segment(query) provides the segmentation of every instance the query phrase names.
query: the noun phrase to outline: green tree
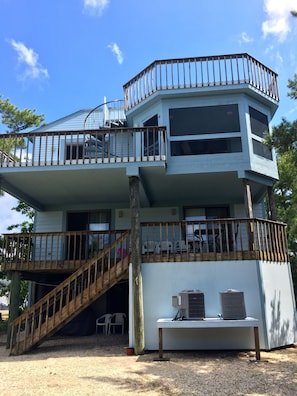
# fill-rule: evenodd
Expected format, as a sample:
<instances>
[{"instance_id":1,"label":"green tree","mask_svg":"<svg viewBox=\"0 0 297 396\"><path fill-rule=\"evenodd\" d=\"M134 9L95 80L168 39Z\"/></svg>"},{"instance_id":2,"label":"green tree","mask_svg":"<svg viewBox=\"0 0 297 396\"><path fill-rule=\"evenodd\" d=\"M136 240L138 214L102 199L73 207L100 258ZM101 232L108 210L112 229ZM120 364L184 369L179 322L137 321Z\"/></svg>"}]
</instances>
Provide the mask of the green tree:
<instances>
[{"instance_id":1,"label":"green tree","mask_svg":"<svg viewBox=\"0 0 297 396\"><path fill-rule=\"evenodd\" d=\"M16 229L18 229L23 233L33 232L33 224L35 212L33 208L32 208L22 201L18 201L18 202L17 206L12 208L12 210L14 210L23 215L27 217L27 220L26 220L19 224L14 224L9 226L8 229L10 231Z\"/></svg>"},{"instance_id":2,"label":"green tree","mask_svg":"<svg viewBox=\"0 0 297 396\"><path fill-rule=\"evenodd\" d=\"M8 128L6 132L9 133L17 133L25 130L29 128L39 126L43 123L44 119L44 115L37 115L35 109L31 110L27 109L20 110L7 99L3 99L1 94L0 97L0 115L2 124Z\"/></svg>"},{"instance_id":3,"label":"green tree","mask_svg":"<svg viewBox=\"0 0 297 396\"><path fill-rule=\"evenodd\" d=\"M268 139L268 144L276 149L279 173L279 181L275 184L274 188L278 219L287 224L288 246L290 254L290 260L292 271L295 293L297 298L297 121L290 122L283 118L280 124L272 129L272 134ZM288 86L289 90L288 95L293 99L297 99L297 74L295 74L294 79L288 81Z\"/></svg>"}]
</instances>

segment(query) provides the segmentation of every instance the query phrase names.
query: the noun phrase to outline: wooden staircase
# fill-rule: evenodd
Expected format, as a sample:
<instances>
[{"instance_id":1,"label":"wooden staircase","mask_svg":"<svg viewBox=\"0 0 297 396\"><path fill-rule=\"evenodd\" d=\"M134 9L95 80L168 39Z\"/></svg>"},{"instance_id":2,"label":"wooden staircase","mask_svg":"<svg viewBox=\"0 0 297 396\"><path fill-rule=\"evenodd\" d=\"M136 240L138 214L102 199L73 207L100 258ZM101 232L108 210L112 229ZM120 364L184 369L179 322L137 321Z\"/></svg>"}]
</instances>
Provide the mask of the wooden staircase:
<instances>
[{"instance_id":1,"label":"wooden staircase","mask_svg":"<svg viewBox=\"0 0 297 396\"><path fill-rule=\"evenodd\" d=\"M11 323L10 340L10 355L18 355L27 352L33 347L38 345L58 331L80 313L94 301L103 294L120 280L127 276L130 259L126 246L129 246L129 231L126 231L109 246L94 257L89 260L70 276Z\"/></svg>"}]
</instances>

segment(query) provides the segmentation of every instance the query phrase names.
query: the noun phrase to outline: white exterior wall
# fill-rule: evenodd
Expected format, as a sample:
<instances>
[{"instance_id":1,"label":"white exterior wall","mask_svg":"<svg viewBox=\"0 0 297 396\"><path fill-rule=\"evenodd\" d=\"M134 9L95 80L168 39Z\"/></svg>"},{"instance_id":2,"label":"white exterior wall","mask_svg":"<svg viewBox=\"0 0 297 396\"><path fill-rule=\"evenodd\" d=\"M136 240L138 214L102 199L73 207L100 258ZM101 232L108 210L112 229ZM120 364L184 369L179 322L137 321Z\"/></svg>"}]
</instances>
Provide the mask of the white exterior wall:
<instances>
[{"instance_id":1,"label":"white exterior wall","mask_svg":"<svg viewBox=\"0 0 297 396\"><path fill-rule=\"evenodd\" d=\"M297 340L296 335L296 310L293 286L291 275L291 269L289 264L274 262L259 262L259 272L261 284L262 296L263 312L265 316L265 321L267 337L267 349L276 348L280 346L293 344Z\"/></svg>"},{"instance_id":2,"label":"white exterior wall","mask_svg":"<svg viewBox=\"0 0 297 396\"><path fill-rule=\"evenodd\" d=\"M220 298L219 293L228 289L236 289L244 292L245 303L247 316L255 317L260 320L259 330L261 350L290 344L296 341L295 307L293 305L294 297L292 293L292 285L288 274L289 268L287 264L267 263L255 261L232 261L224 262L152 263L142 264L145 337L145 348L152 350L158 349L158 332L156 322L158 318L173 318L178 310L171 305L172 297L183 290L199 289L204 293L206 317L215 317L221 313ZM229 329L173 330L165 329L163 336L163 345L165 350L192 349L254 349L254 337L252 329ZM131 319L130 324L130 345L133 344L133 324ZM276 304L278 309L284 309L283 313L277 316L278 311L271 309ZM132 290L131 272L130 274L130 290ZM280 295L282 299L281 304L279 299ZM131 310L130 317L134 315ZM279 320L275 324L275 319Z\"/></svg>"},{"instance_id":3,"label":"white exterior wall","mask_svg":"<svg viewBox=\"0 0 297 396\"><path fill-rule=\"evenodd\" d=\"M57 236L52 237L47 239L38 237L35 239L35 243L34 254L36 260L45 260L47 259L58 260L63 258L64 244L64 237L63 240ZM52 232L58 232L63 231L63 211L55 211L53 212L37 212L35 216L34 228L34 232L40 233L45 232L49 233Z\"/></svg>"},{"instance_id":4,"label":"white exterior wall","mask_svg":"<svg viewBox=\"0 0 297 396\"><path fill-rule=\"evenodd\" d=\"M180 219L179 215L179 211L177 207L172 206L170 207L144 208L140 208L140 222L159 222L179 221ZM115 214L115 229L125 229L130 228L131 222L131 211L127 207L123 209L116 209Z\"/></svg>"},{"instance_id":5,"label":"white exterior wall","mask_svg":"<svg viewBox=\"0 0 297 396\"><path fill-rule=\"evenodd\" d=\"M235 204L233 207L234 212L232 216L230 217L241 218L246 218L246 214L245 207L243 204ZM253 205L253 210L254 218L260 218L264 219L266 218L265 213L264 206L262 202L261 203Z\"/></svg>"},{"instance_id":6,"label":"white exterior wall","mask_svg":"<svg viewBox=\"0 0 297 396\"><path fill-rule=\"evenodd\" d=\"M35 216L34 225L34 232L58 232L63 231L63 212L61 211L50 211L48 212L36 212Z\"/></svg>"}]
</instances>

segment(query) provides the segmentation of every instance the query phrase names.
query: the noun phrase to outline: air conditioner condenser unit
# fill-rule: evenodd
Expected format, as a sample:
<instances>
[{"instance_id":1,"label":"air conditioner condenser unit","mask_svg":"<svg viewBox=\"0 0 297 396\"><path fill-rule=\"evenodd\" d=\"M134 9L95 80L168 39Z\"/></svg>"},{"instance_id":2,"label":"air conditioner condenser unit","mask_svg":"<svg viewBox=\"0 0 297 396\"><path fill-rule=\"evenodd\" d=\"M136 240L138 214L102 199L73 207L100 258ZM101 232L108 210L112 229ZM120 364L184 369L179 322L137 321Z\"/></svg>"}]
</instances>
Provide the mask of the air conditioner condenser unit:
<instances>
[{"instance_id":1,"label":"air conditioner condenser unit","mask_svg":"<svg viewBox=\"0 0 297 396\"><path fill-rule=\"evenodd\" d=\"M184 290L178 294L178 304L180 316L184 319L192 320L202 320L205 316L205 310L204 293L199 290Z\"/></svg>"},{"instance_id":2,"label":"air conditioner condenser unit","mask_svg":"<svg viewBox=\"0 0 297 396\"><path fill-rule=\"evenodd\" d=\"M244 297L244 293L240 291L232 289L229 289L225 291L220 293L221 308L222 310L221 314L223 319L230 320L235 319L233 320L246 319L246 311Z\"/></svg>"}]
</instances>

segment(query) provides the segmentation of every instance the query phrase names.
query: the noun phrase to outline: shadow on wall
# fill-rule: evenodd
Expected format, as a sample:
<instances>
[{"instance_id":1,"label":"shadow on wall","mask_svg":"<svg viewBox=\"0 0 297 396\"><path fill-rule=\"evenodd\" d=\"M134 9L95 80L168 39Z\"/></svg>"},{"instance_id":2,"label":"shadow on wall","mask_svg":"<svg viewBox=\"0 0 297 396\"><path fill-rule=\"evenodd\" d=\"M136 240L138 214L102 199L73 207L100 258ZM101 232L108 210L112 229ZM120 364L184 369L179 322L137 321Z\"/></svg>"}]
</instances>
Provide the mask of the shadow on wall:
<instances>
[{"instance_id":1,"label":"shadow on wall","mask_svg":"<svg viewBox=\"0 0 297 396\"><path fill-rule=\"evenodd\" d=\"M280 291L278 297L275 291L274 295L274 299L270 302L271 311L270 342L270 347L273 348L277 347L284 346L291 344L295 341L291 339L292 329L295 329L295 324L292 324L292 327L290 331L290 321L282 319L280 304L281 299L280 294Z\"/></svg>"}]
</instances>

